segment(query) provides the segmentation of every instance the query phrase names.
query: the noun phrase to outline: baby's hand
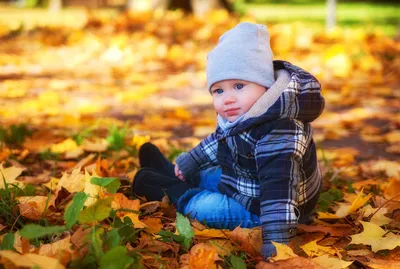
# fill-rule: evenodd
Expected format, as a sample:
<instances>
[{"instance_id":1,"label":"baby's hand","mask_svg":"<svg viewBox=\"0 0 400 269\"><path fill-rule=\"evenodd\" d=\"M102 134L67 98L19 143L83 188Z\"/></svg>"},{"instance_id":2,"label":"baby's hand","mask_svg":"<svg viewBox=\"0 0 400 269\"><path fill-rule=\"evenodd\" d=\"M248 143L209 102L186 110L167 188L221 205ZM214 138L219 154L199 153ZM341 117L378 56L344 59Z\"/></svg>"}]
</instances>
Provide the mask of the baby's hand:
<instances>
[{"instance_id":1,"label":"baby's hand","mask_svg":"<svg viewBox=\"0 0 400 269\"><path fill-rule=\"evenodd\" d=\"M180 171L179 168L177 164L175 166L175 174L180 180L185 181L185 177L184 179L181 169Z\"/></svg>"}]
</instances>

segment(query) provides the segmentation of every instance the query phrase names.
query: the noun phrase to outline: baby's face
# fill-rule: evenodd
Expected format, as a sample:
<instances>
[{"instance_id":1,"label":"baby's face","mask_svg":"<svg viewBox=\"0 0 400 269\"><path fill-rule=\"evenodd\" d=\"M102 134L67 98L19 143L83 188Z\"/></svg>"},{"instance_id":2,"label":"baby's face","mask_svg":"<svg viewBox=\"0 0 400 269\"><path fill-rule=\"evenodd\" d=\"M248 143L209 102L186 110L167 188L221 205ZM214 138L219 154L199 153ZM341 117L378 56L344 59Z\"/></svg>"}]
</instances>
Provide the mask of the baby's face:
<instances>
[{"instance_id":1,"label":"baby's face","mask_svg":"<svg viewBox=\"0 0 400 269\"><path fill-rule=\"evenodd\" d=\"M230 122L233 122L247 112L259 98L266 92L266 88L258 84L242 80L237 80L231 79L217 82L212 85L210 90L213 97L213 101L214 107L217 113L222 117Z\"/></svg>"}]
</instances>

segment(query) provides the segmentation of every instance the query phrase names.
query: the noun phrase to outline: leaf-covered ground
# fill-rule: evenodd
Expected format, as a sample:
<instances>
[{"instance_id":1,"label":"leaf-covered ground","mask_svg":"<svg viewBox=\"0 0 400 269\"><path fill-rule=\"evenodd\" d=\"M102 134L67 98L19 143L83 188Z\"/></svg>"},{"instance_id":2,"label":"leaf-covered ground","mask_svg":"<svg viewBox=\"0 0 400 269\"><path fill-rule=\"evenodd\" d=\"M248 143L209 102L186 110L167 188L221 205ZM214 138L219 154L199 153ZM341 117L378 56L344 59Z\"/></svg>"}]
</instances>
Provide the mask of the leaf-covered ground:
<instances>
[{"instance_id":1,"label":"leaf-covered ground","mask_svg":"<svg viewBox=\"0 0 400 269\"><path fill-rule=\"evenodd\" d=\"M83 29L55 28L37 28L30 31L11 30L3 27L0 32L0 168L0 266L7 268L182 268L364 268L400 268L400 161L400 114L399 109L400 41L374 33L339 29L330 33L316 32L298 24L283 24L269 25L275 58L291 61L314 74L322 83L326 106L324 113L313 124L321 170L324 176L324 186L312 226L300 225L298 235L289 248L278 244L278 256L266 264L259 256L261 237L259 229L215 230L178 214L166 198L161 202L146 201L131 194L130 185L138 167L137 148L147 140L157 144L171 160L182 151L188 150L215 128L215 115L205 85L206 54L216 43L220 35L240 21L224 12L214 12L203 18L185 16L177 11L168 13L122 14L115 18L91 17Z\"/></svg>"}]
</instances>

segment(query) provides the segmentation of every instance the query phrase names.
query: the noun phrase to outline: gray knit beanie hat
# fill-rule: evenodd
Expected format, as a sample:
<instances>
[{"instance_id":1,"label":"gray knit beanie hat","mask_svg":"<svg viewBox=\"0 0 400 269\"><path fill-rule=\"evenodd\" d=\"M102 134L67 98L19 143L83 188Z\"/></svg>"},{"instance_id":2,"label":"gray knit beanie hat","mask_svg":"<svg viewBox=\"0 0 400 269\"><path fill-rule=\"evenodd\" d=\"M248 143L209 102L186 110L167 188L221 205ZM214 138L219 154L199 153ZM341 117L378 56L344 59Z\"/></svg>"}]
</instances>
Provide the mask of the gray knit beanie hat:
<instances>
[{"instance_id":1,"label":"gray knit beanie hat","mask_svg":"<svg viewBox=\"0 0 400 269\"><path fill-rule=\"evenodd\" d=\"M270 45L270 36L266 26L259 24L255 24L243 22L223 34L219 39L219 43L207 56L208 61L206 70L207 74L207 84L209 91L213 84L219 81L230 79L238 79L252 82L268 88L275 82L273 64L273 54Z\"/></svg>"}]
</instances>

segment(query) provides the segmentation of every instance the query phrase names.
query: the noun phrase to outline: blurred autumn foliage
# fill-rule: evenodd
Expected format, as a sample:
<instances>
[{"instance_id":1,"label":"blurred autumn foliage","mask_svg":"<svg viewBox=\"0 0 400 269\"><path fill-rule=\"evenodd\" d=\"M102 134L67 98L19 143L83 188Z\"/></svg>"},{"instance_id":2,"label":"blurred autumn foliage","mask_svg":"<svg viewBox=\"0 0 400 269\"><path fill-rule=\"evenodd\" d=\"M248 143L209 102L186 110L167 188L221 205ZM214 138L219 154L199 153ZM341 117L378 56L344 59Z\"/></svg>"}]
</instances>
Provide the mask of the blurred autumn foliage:
<instances>
[{"instance_id":1,"label":"blurred autumn foliage","mask_svg":"<svg viewBox=\"0 0 400 269\"><path fill-rule=\"evenodd\" d=\"M278 255L268 262L260 261L261 238L259 229L243 229L239 227L232 231L210 229L205 225L177 214L167 199L160 202L146 201L130 194L130 184L138 167L137 150L143 143L150 140L159 146L172 161L179 153L197 144L199 140L215 128L215 113L211 106L211 98L206 91L205 70L207 52L215 45L220 35L240 21L253 19L233 17L224 11L215 11L201 18L175 11L164 13L124 13L113 19L91 16L83 29L39 27L29 31L11 30L4 26L0 30L0 199L0 263L6 268L174 268L305 268L400 268L399 210L400 206L400 114L399 110L400 42L383 35L348 29L337 29L330 33L316 32L301 24L268 24L275 58L289 61L311 72L321 81L327 106L322 116L313 124L321 168L324 178L324 186L313 225L300 225L298 235L289 247L277 244Z\"/></svg>"}]
</instances>

